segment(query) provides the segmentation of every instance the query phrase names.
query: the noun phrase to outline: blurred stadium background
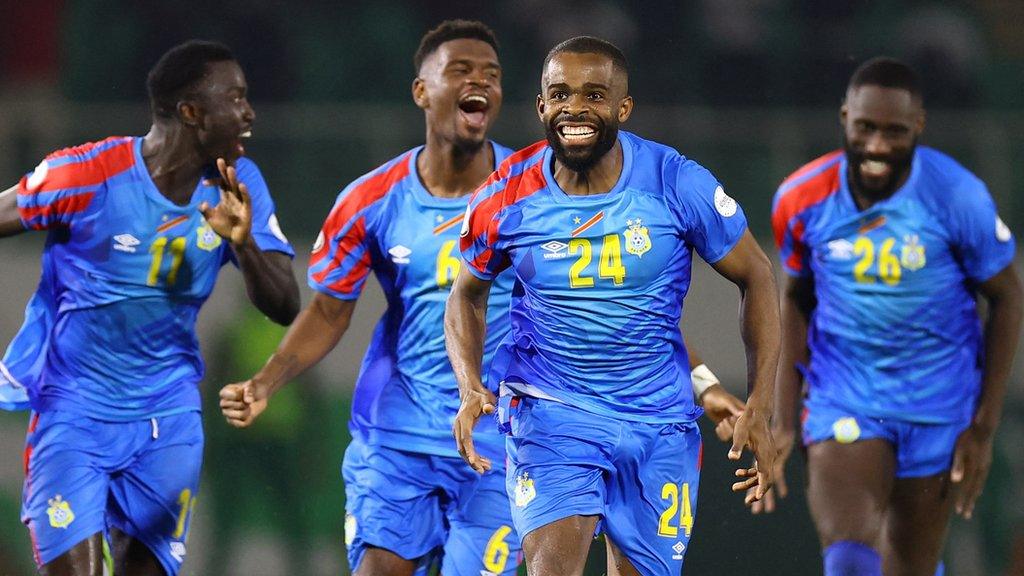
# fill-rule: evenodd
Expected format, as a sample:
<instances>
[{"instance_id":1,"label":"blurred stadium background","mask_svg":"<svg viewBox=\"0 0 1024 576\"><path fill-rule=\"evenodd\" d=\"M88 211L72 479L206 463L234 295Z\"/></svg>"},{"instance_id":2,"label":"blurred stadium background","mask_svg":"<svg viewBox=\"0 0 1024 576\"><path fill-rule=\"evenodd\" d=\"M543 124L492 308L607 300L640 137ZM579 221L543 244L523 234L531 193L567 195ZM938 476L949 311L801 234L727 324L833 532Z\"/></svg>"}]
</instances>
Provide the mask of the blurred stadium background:
<instances>
[{"instance_id":1,"label":"blurred stadium background","mask_svg":"<svg viewBox=\"0 0 1024 576\"><path fill-rule=\"evenodd\" d=\"M116 134L143 135L150 125L143 78L164 50L189 37L219 38L233 47L247 74L258 119L247 151L261 167L277 202L279 219L299 254L294 265L301 280L316 230L343 184L423 140L423 117L410 101L411 57L422 33L446 17L479 18L496 29L503 49L505 109L493 132L496 139L516 148L543 137L532 110L543 54L556 42L581 32L603 36L620 45L632 62L631 89L638 107L627 128L673 146L712 169L744 206L756 235L769 248L768 212L773 189L790 170L841 143L836 111L848 76L858 62L878 54L896 55L913 63L925 78L929 125L923 141L953 155L987 181L1010 228L1024 234L1024 54L1024 2L1017 0L907 1L780 0L596 1L504 0L381 0L372 2L228 0L215 4L194 0L135 2L121 0L1 0L0 16L0 186L11 185L51 150ZM238 274L228 269L201 319L201 339L208 363L205 473L184 575L313 575L346 573L342 543L343 495L339 471L352 385L371 330L384 305L378 288L369 287L343 344L322 365L280 394L255 429L239 433L223 424L212 400L221 384L246 377L267 358L283 332L248 307ZM699 511L686 574L820 575L817 540L803 501L801 458L793 458L789 469L793 492L778 514L752 518L727 488L731 481L725 450L709 431ZM955 521L945 550L951 576L1024 574L1024 386L1024 355L1018 355L991 475L975 521ZM735 318L735 291L701 263L686 308L685 328L712 368L734 393L743 394L744 359ZM27 532L18 521L22 475L21 454L27 415L0 415L0 575L32 573ZM41 234L1 241L0 336L5 343L21 324L23 305L36 284ZM594 555L593 575L604 571L603 553Z\"/></svg>"}]
</instances>

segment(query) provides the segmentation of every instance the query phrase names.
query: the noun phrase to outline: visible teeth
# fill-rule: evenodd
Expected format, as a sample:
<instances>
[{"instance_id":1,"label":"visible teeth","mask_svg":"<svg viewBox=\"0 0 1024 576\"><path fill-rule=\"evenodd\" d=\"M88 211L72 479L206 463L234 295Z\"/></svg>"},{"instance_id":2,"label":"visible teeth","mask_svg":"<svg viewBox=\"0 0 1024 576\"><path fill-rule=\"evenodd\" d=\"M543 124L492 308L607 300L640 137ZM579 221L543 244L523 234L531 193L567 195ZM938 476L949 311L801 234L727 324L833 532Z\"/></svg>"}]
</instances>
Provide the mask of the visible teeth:
<instances>
[{"instance_id":1,"label":"visible teeth","mask_svg":"<svg viewBox=\"0 0 1024 576\"><path fill-rule=\"evenodd\" d=\"M561 128L561 132L564 138L568 140L582 140L590 137L596 132L593 128L585 126L565 126Z\"/></svg>"},{"instance_id":2,"label":"visible teeth","mask_svg":"<svg viewBox=\"0 0 1024 576\"><path fill-rule=\"evenodd\" d=\"M873 160L866 160L861 163L861 171L874 175L880 175L885 173L888 170L889 164L883 161Z\"/></svg>"},{"instance_id":3,"label":"visible teeth","mask_svg":"<svg viewBox=\"0 0 1024 576\"><path fill-rule=\"evenodd\" d=\"M463 102L477 102L487 105L488 101L485 97L478 95L470 95L463 99Z\"/></svg>"},{"instance_id":4,"label":"visible teeth","mask_svg":"<svg viewBox=\"0 0 1024 576\"><path fill-rule=\"evenodd\" d=\"M240 137L243 138L248 138L252 136L252 132L251 129L240 134Z\"/></svg>"}]
</instances>

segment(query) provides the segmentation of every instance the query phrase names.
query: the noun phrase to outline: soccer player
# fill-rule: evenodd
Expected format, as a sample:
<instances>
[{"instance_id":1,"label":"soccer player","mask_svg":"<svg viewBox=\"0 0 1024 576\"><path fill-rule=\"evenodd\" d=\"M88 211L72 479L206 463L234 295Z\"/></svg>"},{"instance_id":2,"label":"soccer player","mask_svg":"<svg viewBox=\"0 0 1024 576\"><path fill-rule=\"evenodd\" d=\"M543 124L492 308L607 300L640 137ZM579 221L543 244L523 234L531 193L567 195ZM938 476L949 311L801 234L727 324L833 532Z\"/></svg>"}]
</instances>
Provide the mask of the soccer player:
<instances>
[{"instance_id":1,"label":"soccer player","mask_svg":"<svg viewBox=\"0 0 1024 576\"><path fill-rule=\"evenodd\" d=\"M223 414L235 426L248 426L265 408L268 396L333 350L347 329L356 303L371 270L377 275L389 304L375 331L357 381L350 425L354 439L346 451L342 470L347 494L345 532L350 568L357 574L410 575L443 554L441 569L445 575L514 574L521 553L514 534L501 469L480 477L464 466L449 435L458 403L457 385L445 354L441 319L451 283L459 271L458 232L469 195L512 150L486 139L502 103L501 72L494 33L483 23L459 20L444 22L423 37L414 58L413 102L425 112L426 144L407 151L344 188L328 216L313 249L307 279L317 293L264 367L247 382L225 386L221 393ZM507 331L511 275L500 280L489 321L489 351ZM480 449L495 458L503 449L493 422L480 425Z\"/></svg>"},{"instance_id":2,"label":"soccer player","mask_svg":"<svg viewBox=\"0 0 1024 576\"><path fill-rule=\"evenodd\" d=\"M993 435L1000 418L1006 383L1021 325L1022 289L1012 263L1016 246L983 182L948 156L917 143L926 123L917 74L900 61L879 57L864 63L852 75L840 113L845 147L803 166L783 182L774 199L772 222L782 264L789 277L783 292L782 316L785 330L775 423L780 450L777 477L792 446L801 378L806 377L808 388L803 411L803 441L807 448L809 506L823 547L825 575L929 575L935 573L952 508L969 519L990 466ZM982 327L976 305L977 292L989 302L987 320ZM756 507L772 510L774 501L767 498Z\"/></svg>"},{"instance_id":3,"label":"soccer player","mask_svg":"<svg viewBox=\"0 0 1024 576\"><path fill-rule=\"evenodd\" d=\"M40 284L26 310L26 322L6 353L2 367L8 391L21 387L33 411L27 436L22 519L30 530L35 559L43 575L99 575L103 538L109 532L116 573L138 575L177 574L186 552L185 543L199 481L203 444L198 384L205 370L194 332L197 313L212 290L219 270L228 260L240 267L251 302L274 321L288 325L299 311L299 292L291 268L292 249L278 226L271 197L256 165L245 157L242 140L250 136L255 115L247 99L246 79L230 49L218 43L191 40L166 52L148 74L153 123L146 137L117 137L55 152L0 197L0 235L9 236L27 230L48 230Z\"/></svg>"},{"instance_id":4,"label":"soccer player","mask_svg":"<svg viewBox=\"0 0 1024 576\"><path fill-rule=\"evenodd\" d=\"M756 499L769 487L775 449L767 426L778 351L779 316L771 264L747 230L743 213L708 171L670 148L618 130L633 108L624 56L613 44L591 37L575 37L554 47L545 60L537 109L548 139L513 154L472 197L462 232L461 248L468 273L459 274L449 298L445 322L449 354L462 400L454 430L459 451L474 469L485 474L499 462L482 449L474 428L481 415L497 410L507 437L508 473L506 487L513 504L513 521L522 541L531 575L580 575L597 522L615 544L622 573L679 574L692 527L702 449L687 357L679 328L682 300L689 286L691 249L741 288L743 333L748 353L751 395L736 425L730 458L737 459L745 443L751 446L761 467L743 470L737 491L757 485ZM510 268L516 279L511 308L512 328L493 356L489 380L503 382L497 408L482 376L489 296Z\"/></svg>"}]
</instances>

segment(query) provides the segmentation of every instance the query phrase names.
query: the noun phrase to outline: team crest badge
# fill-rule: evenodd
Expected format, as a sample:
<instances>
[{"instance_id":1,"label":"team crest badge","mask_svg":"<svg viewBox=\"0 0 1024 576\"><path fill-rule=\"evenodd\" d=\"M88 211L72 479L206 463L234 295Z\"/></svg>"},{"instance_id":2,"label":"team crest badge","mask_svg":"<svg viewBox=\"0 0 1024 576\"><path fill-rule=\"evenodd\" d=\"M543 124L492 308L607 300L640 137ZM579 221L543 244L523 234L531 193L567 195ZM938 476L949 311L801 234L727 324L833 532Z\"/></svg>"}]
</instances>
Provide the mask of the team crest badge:
<instances>
[{"instance_id":1,"label":"team crest badge","mask_svg":"<svg viewBox=\"0 0 1024 576\"><path fill-rule=\"evenodd\" d=\"M524 507L536 497L536 492L533 479L529 477L529 473L523 473L517 477L517 482L514 497L516 507Z\"/></svg>"},{"instance_id":2,"label":"team crest badge","mask_svg":"<svg viewBox=\"0 0 1024 576\"><path fill-rule=\"evenodd\" d=\"M905 235L901 253L900 263L903 268L913 271L920 269L926 265L925 247L920 244L918 235Z\"/></svg>"},{"instance_id":3,"label":"team crest badge","mask_svg":"<svg viewBox=\"0 0 1024 576\"><path fill-rule=\"evenodd\" d=\"M69 503L63 500L61 495L57 494L55 497L48 500L49 507L47 511L49 518L50 525L55 528L60 528L65 529L74 521L75 516L70 507Z\"/></svg>"},{"instance_id":4,"label":"team crest badge","mask_svg":"<svg viewBox=\"0 0 1024 576\"><path fill-rule=\"evenodd\" d=\"M860 437L861 431L855 418L851 417L845 417L839 419L834 422L832 428L836 441L842 444L854 443Z\"/></svg>"},{"instance_id":5,"label":"team crest badge","mask_svg":"<svg viewBox=\"0 0 1024 576\"><path fill-rule=\"evenodd\" d=\"M221 237L210 227L206 220L202 218L202 225L196 229L197 237L197 246L201 249L208 251L212 251L221 245L222 241Z\"/></svg>"},{"instance_id":6,"label":"team crest badge","mask_svg":"<svg viewBox=\"0 0 1024 576\"><path fill-rule=\"evenodd\" d=\"M650 249L652 246L647 227L643 226L640 218L633 220L627 220L627 229L624 233L626 244L626 252L640 257Z\"/></svg>"}]
</instances>

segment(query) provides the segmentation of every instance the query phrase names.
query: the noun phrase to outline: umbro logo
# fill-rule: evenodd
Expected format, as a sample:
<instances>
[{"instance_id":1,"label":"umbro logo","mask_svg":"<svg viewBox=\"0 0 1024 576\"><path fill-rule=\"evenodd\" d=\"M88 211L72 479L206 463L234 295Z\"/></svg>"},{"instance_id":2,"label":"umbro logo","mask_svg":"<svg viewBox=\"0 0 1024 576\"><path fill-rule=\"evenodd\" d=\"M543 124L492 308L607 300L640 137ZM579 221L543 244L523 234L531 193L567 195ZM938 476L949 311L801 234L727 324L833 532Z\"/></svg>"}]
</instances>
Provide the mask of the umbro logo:
<instances>
[{"instance_id":1,"label":"umbro logo","mask_svg":"<svg viewBox=\"0 0 1024 576\"><path fill-rule=\"evenodd\" d=\"M412 250L402 245L398 245L388 250L388 252L391 256L394 263L399 264L406 264L410 263L409 257L411 254Z\"/></svg>"},{"instance_id":2,"label":"umbro logo","mask_svg":"<svg viewBox=\"0 0 1024 576\"><path fill-rule=\"evenodd\" d=\"M128 233L120 234L113 237L114 242L113 247L116 250L128 253L132 253L136 252L136 248L140 243L140 241L132 235Z\"/></svg>"},{"instance_id":3,"label":"umbro logo","mask_svg":"<svg viewBox=\"0 0 1024 576\"><path fill-rule=\"evenodd\" d=\"M569 245L559 241L550 241L540 246L546 253L543 255L544 259L562 259L568 257L565 251Z\"/></svg>"}]
</instances>

